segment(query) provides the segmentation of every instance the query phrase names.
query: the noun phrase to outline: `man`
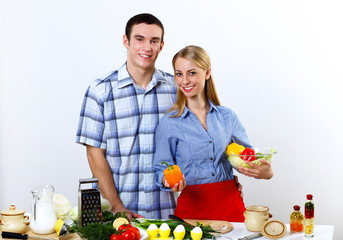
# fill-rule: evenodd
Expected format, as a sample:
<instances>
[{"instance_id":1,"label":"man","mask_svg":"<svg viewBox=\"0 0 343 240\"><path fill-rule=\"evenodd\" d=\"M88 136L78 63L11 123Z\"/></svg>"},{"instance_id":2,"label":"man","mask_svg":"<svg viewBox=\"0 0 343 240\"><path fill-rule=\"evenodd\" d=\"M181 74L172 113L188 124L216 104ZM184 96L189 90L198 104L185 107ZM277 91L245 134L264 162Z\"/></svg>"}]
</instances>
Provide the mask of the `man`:
<instances>
[{"instance_id":1,"label":"man","mask_svg":"<svg viewBox=\"0 0 343 240\"><path fill-rule=\"evenodd\" d=\"M102 80L97 80L91 84L87 91L83 102L76 142L87 145L87 155L92 174L99 179L99 185L102 196L111 203L113 212L126 212L129 219L133 217L160 218L168 218L175 208L176 203L173 193L160 191L154 182L153 162L155 129L160 119L164 114L174 103L176 91L173 82L173 76L159 70L155 69L155 62L164 45L163 36L165 31L162 24L155 16L148 14L140 14L135 16L128 21L123 39L123 43L127 50L127 62L120 68Z\"/></svg>"},{"instance_id":2,"label":"man","mask_svg":"<svg viewBox=\"0 0 343 240\"><path fill-rule=\"evenodd\" d=\"M111 203L113 212L126 212L129 220L135 217L142 217L154 219L165 219L174 211L176 204L174 193L160 190L154 181L153 158L155 150L154 142L155 130L161 117L173 106L176 98L176 91L173 81L173 76L155 68L155 62L164 45L163 37L164 33L163 25L157 18L150 14L140 14L133 17L127 22L123 43L127 50L127 61L124 65L102 80L97 80L90 85L86 92L82 106L76 142L86 145L89 164L94 177L99 178L99 185L102 196Z\"/></svg>"}]
</instances>

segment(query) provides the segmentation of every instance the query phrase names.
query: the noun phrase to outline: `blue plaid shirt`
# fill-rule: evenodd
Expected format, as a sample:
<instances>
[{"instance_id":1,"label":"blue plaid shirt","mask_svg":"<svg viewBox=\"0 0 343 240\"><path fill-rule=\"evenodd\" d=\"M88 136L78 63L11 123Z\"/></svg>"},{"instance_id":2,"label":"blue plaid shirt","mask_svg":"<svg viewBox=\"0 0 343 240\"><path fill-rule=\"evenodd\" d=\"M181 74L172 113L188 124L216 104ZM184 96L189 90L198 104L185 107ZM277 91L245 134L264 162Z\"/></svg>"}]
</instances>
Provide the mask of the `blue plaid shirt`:
<instances>
[{"instance_id":1,"label":"blue plaid shirt","mask_svg":"<svg viewBox=\"0 0 343 240\"><path fill-rule=\"evenodd\" d=\"M176 114L176 110L167 114L161 119L156 132L156 150L155 159L156 183L164 190L170 191L166 188L162 185L163 171L166 167L160 163L164 161L171 165L177 164L185 176L187 185L193 185L219 182L233 179L233 172L232 167L223 153L225 152L227 145L232 142L236 142L245 146L251 147L246 131L235 113L227 107L213 105L210 100L210 109L206 118L207 130L205 130L197 116L186 107L180 117L170 117Z\"/></svg>"},{"instance_id":2,"label":"blue plaid shirt","mask_svg":"<svg viewBox=\"0 0 343 240\"><path fill-rule=\"evenodd\" d=\"M77 143L89 145L99 148L106 149L106 158L112 171L116 189L125 207L147 218L166 218L174 211L176 204L174 194L159 190L154 181L153 156L155 152L154 139L155 131L160 119L174 104L176 96L176 89L173 82L173 76L159 70L155 69L152 80L146 89L139 87L130 76L124 64L119 70L114 72L104 79L94 81L89 87L86 92L82 106L76 140Z\"/></svg>"}]
</instances>

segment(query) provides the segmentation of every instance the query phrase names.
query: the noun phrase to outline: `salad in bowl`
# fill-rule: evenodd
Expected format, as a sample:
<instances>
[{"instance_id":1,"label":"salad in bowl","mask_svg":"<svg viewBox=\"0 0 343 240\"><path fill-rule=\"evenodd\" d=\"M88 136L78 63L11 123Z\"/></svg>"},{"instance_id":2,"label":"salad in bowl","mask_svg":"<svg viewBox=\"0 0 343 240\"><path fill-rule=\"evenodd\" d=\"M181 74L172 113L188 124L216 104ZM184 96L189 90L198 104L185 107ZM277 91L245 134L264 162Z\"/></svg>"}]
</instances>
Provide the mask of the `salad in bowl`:
<instances>
[{"instance_id":1,"label":"salad in bowl","mask_svg":"<svg viewBox=\"0 0 343 240\"><path fill-rule=\"evenodd\" d=\"M258 165L262 165L261 160L265 160L271 162L273 155L277 153L275 149L271 148L261 148L255 147L251 148L247 148L242 145L240 145L236 143L232 143L227 146L226 150L226 154L230 163L237 171L239 167L243 167L250 168L252 167L245 162L250 162L255 164Z\"/></svg>"}]
</instances>

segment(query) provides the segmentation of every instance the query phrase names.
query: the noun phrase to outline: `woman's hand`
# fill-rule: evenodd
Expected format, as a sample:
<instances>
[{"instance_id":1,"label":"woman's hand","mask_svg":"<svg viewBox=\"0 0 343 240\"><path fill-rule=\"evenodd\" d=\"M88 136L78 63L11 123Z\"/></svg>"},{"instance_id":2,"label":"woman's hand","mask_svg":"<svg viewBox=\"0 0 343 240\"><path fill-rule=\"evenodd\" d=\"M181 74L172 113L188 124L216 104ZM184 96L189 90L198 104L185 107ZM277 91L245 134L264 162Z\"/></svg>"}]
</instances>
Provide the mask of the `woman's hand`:
<instances>
[{"instance_id":1,"label":"woman's hand","mask_svg":"<svg viewBox=\"0 0 343 240\"><path fill-rule=\"evenodd\" d=\"M274 173L272 169L271 164L269 161L264 160L260 160L260 163L261 161L262 165L257 165L253 163L246 161L245 163L252 167L252 169L248 168L242 167L239 168L239 172L247 176L262 179L270 179L273 177Z\"/></svg>"},{"instance_id":2,"label":"woman's hand","mask_svg":"<svg viewBox=\"0 0 343 240\"><path fill-rule=\"evenodd\" d=\"M171 190L173 192L179 192L183 190L186 186L186 182L184 174L182 174L182 180L180 180L180 182L175 184ZM164 176L162 180L164 186L166 187L170 187L170 185L169 184L165 178Z\"/></svg>"}]
</instances>

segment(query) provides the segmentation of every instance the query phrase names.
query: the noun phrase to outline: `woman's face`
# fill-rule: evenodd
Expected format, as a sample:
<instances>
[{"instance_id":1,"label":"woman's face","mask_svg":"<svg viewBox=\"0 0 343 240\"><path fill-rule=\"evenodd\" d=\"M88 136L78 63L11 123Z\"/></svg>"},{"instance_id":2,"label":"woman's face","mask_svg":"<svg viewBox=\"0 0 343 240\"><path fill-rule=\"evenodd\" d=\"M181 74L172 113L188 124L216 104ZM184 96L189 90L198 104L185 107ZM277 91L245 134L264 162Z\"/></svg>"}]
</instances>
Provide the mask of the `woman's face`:
<instances>
[{"instance_id":1,"label":"woman's face","mask_svg":"<svg viewBox=\"0 0 343 240\"><path fill-rule=\"evenodd\" d=\"M175 76L175 80L177 85L179 89L183 92L187 99L195 98L200 97L205 97L205 93L204 90L206 81L210 76L211 72L210 68L206 70L199 67L193 62L187 59L180 57L176 59L174 66Z\"/></svg>"}]
</instances>

